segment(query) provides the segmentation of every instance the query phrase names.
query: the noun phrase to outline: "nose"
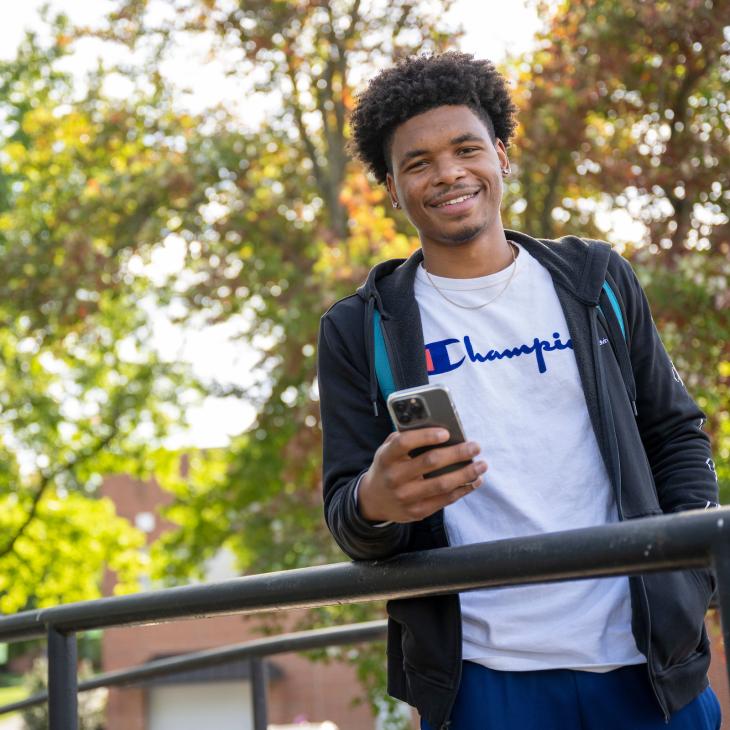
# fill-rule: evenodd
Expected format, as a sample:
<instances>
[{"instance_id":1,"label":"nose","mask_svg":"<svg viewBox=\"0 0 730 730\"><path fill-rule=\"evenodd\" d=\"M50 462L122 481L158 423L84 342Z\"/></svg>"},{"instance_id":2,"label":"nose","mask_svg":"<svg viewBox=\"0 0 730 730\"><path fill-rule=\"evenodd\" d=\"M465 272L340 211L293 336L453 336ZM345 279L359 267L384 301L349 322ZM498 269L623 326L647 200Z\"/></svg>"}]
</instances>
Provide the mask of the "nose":
<instances>
[{"instance_id":1,"label":"nose","mask_svg":"<svg viewBox=\"0 0 730 730\"><path fill-rule=\"evenodd\" d=\"M452 185L464 176L465 172L461 160L455 156L448 155L434 160L432 184L435 186L442 185Z\"/></svg>"}]
</instances>

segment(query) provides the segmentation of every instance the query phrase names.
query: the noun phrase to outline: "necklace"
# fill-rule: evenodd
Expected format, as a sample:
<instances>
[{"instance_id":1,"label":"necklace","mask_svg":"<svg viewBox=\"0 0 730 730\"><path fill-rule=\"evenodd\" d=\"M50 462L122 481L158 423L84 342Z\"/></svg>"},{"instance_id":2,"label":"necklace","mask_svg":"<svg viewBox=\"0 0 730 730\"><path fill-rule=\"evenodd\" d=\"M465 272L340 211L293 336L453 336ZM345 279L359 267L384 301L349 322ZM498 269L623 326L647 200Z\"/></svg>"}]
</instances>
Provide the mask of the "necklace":
<instances>
[{"instance_id":1,"label":"necklace","mask_svg":"<svg viewBox=\"0 0 730 730\"><path fill-rule=\"evenodd\" d=\"M478 310L497 300L507 289L511 283L516 271L516 262L515 245L511 241L507 241L512 255L512 270L507 281L500 291L492 298L485 302L477 305L462 305L446 296L442 290L438 287L426 268L424 266L424 270L431 284L438 293L449 303L460 308L470 310Z\"/></svg>"}]
</instances>

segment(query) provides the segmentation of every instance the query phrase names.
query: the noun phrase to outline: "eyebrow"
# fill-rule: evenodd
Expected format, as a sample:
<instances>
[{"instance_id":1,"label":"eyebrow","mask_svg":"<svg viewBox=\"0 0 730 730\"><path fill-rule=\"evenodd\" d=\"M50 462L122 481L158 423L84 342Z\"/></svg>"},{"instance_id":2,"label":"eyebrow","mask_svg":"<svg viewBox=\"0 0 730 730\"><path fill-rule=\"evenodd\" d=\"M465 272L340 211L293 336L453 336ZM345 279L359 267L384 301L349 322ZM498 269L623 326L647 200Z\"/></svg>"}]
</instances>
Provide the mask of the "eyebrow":
<instances>
[{"instance_id":1,"label":"eyebrow","mask_svg":"<svg viewBox=\"0 0 730 730\"><path fill-rule=\"evenodd\" d=\"M485 142L481 136L471 133L466 133L450 140L450 144L454 146L468 141Z\"/></svg>"},{"instance_id":2,"label":"eyebrow","mask_svg":"<svg viewBox=\"0 0 730 730\"><path fill-rule=\"evenodd\" d=\"M472 133L465 133L450 140L450 145L455 146L468 141L484 142L483 138ZM401 162L401 167L405 162L428 153L428 150L424 149L414 149L405 153Z\"/></svg>"}]
</instances>

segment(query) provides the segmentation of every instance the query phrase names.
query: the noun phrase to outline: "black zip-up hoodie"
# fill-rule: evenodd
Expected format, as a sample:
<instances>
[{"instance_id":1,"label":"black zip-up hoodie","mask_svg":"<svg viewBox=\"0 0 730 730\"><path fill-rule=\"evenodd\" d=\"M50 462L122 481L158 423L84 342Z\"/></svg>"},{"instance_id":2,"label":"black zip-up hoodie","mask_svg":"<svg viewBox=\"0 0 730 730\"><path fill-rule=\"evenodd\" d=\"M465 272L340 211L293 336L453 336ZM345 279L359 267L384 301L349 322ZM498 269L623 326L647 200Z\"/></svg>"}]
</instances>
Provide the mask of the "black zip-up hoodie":
<instances>
[{"instance_id":1,"label":"black zip-up hoodie","mask_svg":"<svg viewBox=\"0 0 730 730\"><path fill-rule=\"evenodd\" d=\"M630 266L605 243L566 237L558 241L538 240L516 231L505 231L508 238L520 244L549 271L566 318L592 425L613 487L620 520L717 506L718 490L708 439L702 430L705 417L687 393L656 332L646 298ZM358 479L369 467L375 452L393 428L379 389L374 364L373 311L380 311L388 356L397 389L428 383L420 314L414 295L414 276L424 254L419 250L406 260L390 260L375 266L357 293L334 304L320 322L318 379L324 439L324 498L326 522L344 553L357 560L383 559L403 552L447 546L442 510L419 522L376 526L359 515L353 493ZM715 583L709 570L686 570L630 577L632 629L639 650L646 655L650 683L666 719L706 688L710 648L703 620ZM389 601L388 686L390 694L413 705L433 727L446 727L461 677L461 621L458 594ZM615 316L604 317L599 304L604 280L620 295L626 329L626 344ZM608 337L612 347L598 347L599 339Z\"/></svg>"}]
</instances>

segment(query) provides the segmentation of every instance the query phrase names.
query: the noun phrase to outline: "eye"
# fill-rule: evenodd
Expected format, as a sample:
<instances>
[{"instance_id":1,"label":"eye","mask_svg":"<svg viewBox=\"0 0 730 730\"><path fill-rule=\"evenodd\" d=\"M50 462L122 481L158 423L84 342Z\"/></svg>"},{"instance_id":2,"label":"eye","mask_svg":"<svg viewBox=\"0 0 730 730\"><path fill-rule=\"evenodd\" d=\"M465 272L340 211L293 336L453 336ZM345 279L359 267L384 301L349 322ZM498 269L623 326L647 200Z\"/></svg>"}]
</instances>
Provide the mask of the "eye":
<instances>
[{"instance_id":1,"label":"eye","mask_svg":"<svg viewBox=\"0 0 730 730\"><path fill-rule=\"evenodd\" d=\"M408 166L407 171L412 171L421 168L427 164L425 159L420 159Z\"/></svg>"},{"instance_id":2,"label":"eye","mask_svg":"<svg viewBox=\"0 0 730 730\"><path fill-rule=\"evenodd\" d=\"M480 150L480 148L476 147L463 147L459 149L459 153L464 154L469 154L477 152L481 151Z\"/></svg>"}]
</instances>

